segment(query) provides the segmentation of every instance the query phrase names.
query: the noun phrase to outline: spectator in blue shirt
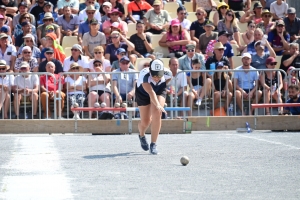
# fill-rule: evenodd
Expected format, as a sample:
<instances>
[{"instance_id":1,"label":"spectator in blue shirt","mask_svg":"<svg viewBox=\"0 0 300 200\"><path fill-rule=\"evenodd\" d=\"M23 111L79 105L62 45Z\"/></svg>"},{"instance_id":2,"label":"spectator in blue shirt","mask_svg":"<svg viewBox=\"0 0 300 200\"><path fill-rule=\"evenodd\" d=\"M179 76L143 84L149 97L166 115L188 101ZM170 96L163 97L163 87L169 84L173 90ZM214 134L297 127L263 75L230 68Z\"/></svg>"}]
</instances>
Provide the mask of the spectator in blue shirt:
<instances>
[{"instance_id":1,"label":"spectator in blue shirt","mask_svg":"<svg viewBox=\"0 0 300 200\"><path fill-rule=\"evenodd\" d=\"M299 86L297 85L290 85L288 88L288 94L290 99L285 103L300 103L299 88ZM285 107L284 113L291 113L293 115L300 115L300 106L298 107Z\"/></svg>"},{"instance_id":2,"label":"spectator in blue shirt","mask_svg":"<svg viewBox=\"0 0 300 200\"><path fill-rule=\"evenodd\" d=\"M290 35L286 32L285 28L285 24L283 20L278 20L276 23L276 28L269 32L268 36L268 40L273 48L277 56L283 55L284 51L290 50L289 49Z\"/></svg>"},{"instance_id":3,"label":"spectator in blue shirt","mask_svg":"<svg viewBox=\"0 0 300 200\"><path fill-rule=\"evenodd\" d=\"M247 45L247 48L243 51L249 53L251 55L255 55L257 53L255 47L255 43L258 41L262 41L264 36L264 34L262 30L263 29L257 28L256 28L254 32L254 41ZM270 53L268 49L269 48L264 48L264 52L266 53Z\"/></svg>"},{"instance_id":4,"label":"spectator in blue shirt","mask_svg":"<svg viewBox=\"0 0 300 200\"><path fill-rule=\"evenodd\" d=\"M39 25L43 24L43 20L45 13L49 12L52 13L53 19L54 17L54 22L57 23L58 19L58 14L56 12L52 12L52 4L49 2L48 2L44 4L43 9L44 12L40 13L39 16L39 21L37 21L38 26Z\"/></svg>"}]
</instances>

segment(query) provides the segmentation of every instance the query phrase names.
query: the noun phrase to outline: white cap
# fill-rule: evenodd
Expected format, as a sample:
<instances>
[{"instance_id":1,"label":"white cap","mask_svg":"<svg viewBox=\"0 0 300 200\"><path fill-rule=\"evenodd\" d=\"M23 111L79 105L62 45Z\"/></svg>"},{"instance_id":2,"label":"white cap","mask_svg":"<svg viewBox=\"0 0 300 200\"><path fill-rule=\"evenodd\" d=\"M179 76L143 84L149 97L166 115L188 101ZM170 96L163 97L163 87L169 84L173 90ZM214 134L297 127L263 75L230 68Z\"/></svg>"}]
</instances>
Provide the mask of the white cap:
<instances>
[{"instance_id":1,"label":"white cap","mask_svg":"<svg viewBox=\"0 0 300 200\"><path fill-rule=\"evenodd\" d=\"M119 22L113 22L111 25L111 27L119 28Z\"/></svg>"},{"instance_id":2,"label":"white cap","mask_svg":"<svg viewBox=\"0 0 300 200\"><path fill-rule=\"evenodd\" d=\"M108 7L112 8L112 4L109 2L105 2L101 5L104 6L110 6Z\"/></svg>"},{"instance_id":3,"label":"white cap","mask_svg":"<svg viewBox=\"0 0 300 200\"><path fill-rule=\"evenodd\" d=\"M31 53L31 48L29 46L25 46L22 48L22 52L26 50L30 51Z\"/></svg>"},{"instance_id":4,"label":"white cap","mask_svg":"<svg viewBox=\"0 0 300 200\"><path fill-rule=\"evenodd\" d=\"M156 59L150 62L150 74L153 76L163 76L164 74L164 64L161 60L157 59Z\"/></svg>"},{"instance_id":5,"label":"white cap","mask_svg":"<svg viewBox=\"0 0 300 200\"><path fill-rule=\"evenodd\" d=\"M243 53L242 56L242 58L246 57L251 59L252 57L250 53Z\"/></svg>"}]
</instances>

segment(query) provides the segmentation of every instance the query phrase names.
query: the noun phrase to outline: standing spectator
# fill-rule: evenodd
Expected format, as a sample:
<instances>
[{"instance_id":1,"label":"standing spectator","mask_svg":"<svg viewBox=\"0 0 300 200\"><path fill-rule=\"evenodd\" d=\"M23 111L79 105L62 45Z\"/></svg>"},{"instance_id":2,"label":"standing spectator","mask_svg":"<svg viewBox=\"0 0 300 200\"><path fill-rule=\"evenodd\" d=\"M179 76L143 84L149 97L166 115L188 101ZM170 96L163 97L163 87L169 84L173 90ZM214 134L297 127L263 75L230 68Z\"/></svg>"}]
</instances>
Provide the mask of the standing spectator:
<instances>
[{"instance_id":1,"label":"standing spectator","mask_svg":"<svg viewBox=\"0 0 300 200\"><path fill-rule=\"evenodd\" d=\"M283 0L276 0L275 2L271 3L270 7L270 11L273 15L273 19L276 20L282 19L286 16L288 8L288 4Z\"/></svg>"},{"instance_id":2,"label":"standing spectator","mask_svg":"<svg viewBox=\"0 0 300 200\"><path fill-rule=\"evenodd\" d=\"M262 92L258 89L258 85L259 75L257 71L249 71L249 69L256 69L250 66L251 60L251 55L248 53L243 53L242 57L242 61L243 65L239 67L235 68L235 70L244 70L242 71L236 71L234 72L234 76L235 94L236 102L243 115L245 115L243 107L243 102L242 104L243 99L248 100L246 99L252 100L252 104L257 103L261 100ZM250 115L252 115L254 110L255 109L251 108Z\"/></svg>"},{"instance_id":3,"label":"standing spectator","mask_svg":"<svg viewBox=\"0 0 300 200\"><path fill-rule=\"evenodd\" d=\"M135 0L129 3L127 8L128 10L128 23L137 23L137 21L142 20L143 20L144 14L153 7L145 1L141 0Z\"/></svg>"},{"instance_id":4,"label":"standing spectator","mask_svg":"<svg viewBox=\"0 0 300 200\"><path fill-rule=\"evenodd\" d=\"M180 22L181 23L181 27L185 30L189 31L190 29L191 24L190 20L186 19L186 17L188 14L187 10L183 7L178 7L177 10L177 18Z\"/></svg>"},{"instance_id":5,"label":"standing spectator","mask_svg":"<svg viewBox=\"0 0 300 200\"><path fill-rule=\"evenodd\" d=\"M2 108L2 114L3 112L4 119L8 119L8 111L10 107L11 97L11 91L14 84L14 75L12 74L8 74L4 76L0 76L0 111ZM10 69L10 68L6 63L4 60L0 60L0 73L5 73L6 71Z\"/></svg>"},{"instance_id":6,"label":"standing spectator","mask_svg":"<svg viewBox=\"0 0 300 200\"><path fill-rule=\"evenodd\" d=\"M85 9L79 12L79 21L82 22L86 21L88 18L90 21L90 16L88 15L92 15L94 16L91 18L96 18L100 23L101 21L101 16L98 9L96 10L94 6L95 5L88 5Z\"/></svg>"},{"instance_id":7,"label":"standing spectator","mask_svg":"<svg viewBox=\"0 0 300 200\"><path fill-rule=\"evenodd\" d=\"M205 69L205 60L203 55L195 51L196 46L195 43L191 43L186 45L186 54L181 57L178 59L179 65L179 69L182 70L192 70L192 60L194 59L198 59L202 67L202 69Z\"/></svg>"},{"instance_id":8,"label":"standing spectator","mask_svg":"<svg viewBox=\"0 0 300 200\"><path fill-rule=\"evenodd\" d=\"M144 16L144 22L147 27L149 27L149 29L145 32L149 32L153 34L160 34L166 31L166 30L169 26L169 22L172 20L168 12L164 10L161 9L161 1L159 0L155 0L153 4L153 9L148 10L148 11Z\"/></svg>"},{"instance_id":9,"label":"standing spectator","mask_svg":"<svg viewBox=\"0 0 300 200\"><path fill-rule=\"evenodd\" d=\"M76 14L77 15L79 11L79 1L77 0L58 0L57 5L58 10L58 14L60 15L64 14L63 12L63 8L66 6L71 8L71 12L72 14Z\"/></svg>"},{"instance_id":10,"label":"standing spectator","mask_svg":"<svg viewBox=\"0 0 300 200\"><path fill-rule=\"evenodd\" d=\"M300 99L299 86L297 85L290 85L288 88L288 92L289 100L285 103L300 103ZM291 113L293 115L300 115L300 106L298 107L287 107L289 106L285 107L285 109L284 113Z\"/></svg>"},{"instance_id":11,"label":"standing spectator","mask_svg":"<svg viewBox=\"0 0 300 200\"><path fill-rule=\"evenodd\" d=\"M120 60L120 68L119 68L113 71L116 72L122 72L120 73L114 73L112 76L112 87L115 99L115 102L120 103L124 101L133 101L135 96L135 90L136 82L138 78L138 73L129 73L132 72L136 72L136 70L132 69L129 68L130 64L130 60L127 56L123 56Z\"/></svg>"},{"instance_id":12,"label":"standing spectator","mask_svg":"<svg viewBox=\"0 0 300 200\"><path fill-rule=\"evenodd\" d=\"M272 17L272 13L269 12L269 10L263 10L262 15L262 17L263 21L262 21L258 24L257 24L256 28L258 28L262 29L263 33L267 35L269 32L275 28L275 23L271 21Z\"/></svg>"},{"instance_id":13,"label":"standing spectator","mask_svg":"<svg viewBox=\"0 0 300 200\"><path fill-rule=\"evenodd\" d=\"M264 71L260 76L260 82L264 90L263 93L264 98L264 102L265 104L269 104L270 103L270 99L272 98L278 103L282 103L281 94L280 92L283 87L283 82L281 74L279 71ZM269 57L266 61L266 69L275 69L275 67L277 63L274 57ZM266 114L270 116L270 108L266 107ZM280 107L280 112L282 112L284 108Z\"/></svg>"},{"instance_id":14,"label":"standing spectator","mask_svg":"<svg viewBox=\"0 0 300 200\"><path fill-rule=\"evenodd\" d=\"M290 53L283 55L281 60L280 69L285 70L283 71L287 72L287 70L290 66L294 66L296 68L300 68L300 61L299 48L299 44L297 43L290 43L289 46L290 47L288 52ZM283 79L285 78L285 74L283 72L282 75Z\"/></svg>"},{"instance_id":15,"label":"standing spectator","mask_svg":"<svg viewBox=\"0 0 300 200\"><path fill-rule=\"evenodd\" d=\"M85 55L89 57L89 58L93 58L94 56L93 51L95 46L101 46L104 48L105 48L106 42L106 38L104 34L104 33L98 31L99 29L99 24L97 20L95 19L94 19L90 21L90 30L89 32L84 34L83 37L82 45L83 45L85 51Z\"/></svg>"},{"instance_id":16,"label":"standing spectator","mask_svg":"<svg viewBox=\"0 0 300 200\"><path fill-rule=\"evenodd\" d=\"M101 17L101 21L103 24L106 20L110 20L110 18L108 16L112 9L112 4L109 2L105 2L102 4L103 12L104 12Z\"/></svg>"},{"instance_id":17,"label":"standing spectator","mask_svg":"<svg viewBox=\"0 0 300 200\"><path fill-rule=\"evenodd\" d=\"M273 49L268 42L264 39L263 41L257 41L254 46L256 51L256 54L252 55L252 59L251 66L255 68L256 69L266 69L266 62L268 58L273 57L271 58L276 58L276 55ZM267 53L265 52L264 51L265 48L268 48L269 51Z\"/></svg>"},{"instance_id":18,"label":"standing spectator","mask_svg":"<svg viewBox=\"0 0 300 200\"><path fill-rule=\"evenodd\" d=\"M113 61L111 69L111 71L113 71L120 68L120 61L122 57L126 56L127 53L125 49L123 48L119 48L117 49L115 55L116 53L117 60ZM135 69L133 64L130 61L129 68L134 69Z\"/></svg>"},{"instance_id":19,"label":"standing spectator","mask_svg":"<svg viewBox=\"0 0 300 200\"><path fill-rule=\"evenodd\" d=\"M97 11L98 10L99 10L100 7L99 3L94 0L85 0L85 1L84 3L80 3L79 6L79 12L83 10L90 5L93 5ZM103 5L105 2L102 4Z\"/></svg>"},{"instance_id":20,"label":"standing spectator","mask_svg":"<svg viewBox=\"0 0 300 200\"><path fill-rule=\"evenodd\" d=\"M6 8L6 15L11 18L13 18L13 17L16 13L18 9L17 6L17 1L9 0L1 0L0 2L0 6L5 6Z\"/></svg>"},{"instance_id":21,"label":"standing spectator","mask_svg":"<svg viewBox=\"0 0 300 200\"><path fill-rule=\"evenodd\" d=\"M31 26L30 22L26 21L27 22L22 22L21 27L22 25L22 33L18 35L15 39L15 46L17 50L18 50L20 46L24 43L24 36L28 34L34 35L32 33ZM37 43L37 39L35 36L34 39L35 43Z\"/></svg>"},{"instance_id":22,"label":"standing spectator","mask_svg":"<svg viewBox=\"0 0 300 200\"><path fill-rule=\"evenodd\" d=\"M287 32L288 32L291 37L291 42L298 40L300 37L300 20L297 16L296 18L296 9L292 7L290 7L287 11L288 16L284 18L285 28Z\"/></svg>"},{"instance_id":23,"label":"standing spectator","mask_svg":"<svg viewBox=\"0 0 300 200\"><path fill-rule=\"evenodd\" d=\"M16 38L19 35L23 33L22 26L21 24L25 22L29 22L31 27L32 35L34 35L37 39L37 33L36 29L35 24L33 26L33 24L30 17L29 13L25 13L20 16L18 24L14 27L14 31L13 36L12 38Z\"/></svg>"},{"instance_id":24,"label":"standing spectator","mask_svg":"<svg viewBox=\"0 0 300 200\"><path fill-rule=\"evenodd\" d=\"M55 23L57 23L58 18L58 14L57 13L53 11L52 4L49 2L48 2L44 4L43 8L43 12L39 14L39 20L37 21L37 25L39 25L43 24L43 20L45 15L45 13L51 13L53 17Z\"/></svg>"},{"instance_id":25,"label":"standing spectator","mask_svg":"<svg viewBox=\"0 0 300 200\"><path fill-rule=\"evenodd\" d=\"M14 72L17 73L19 72L22 64L24 64L24 62L26 62L28 63L30 67L30 71L33 72L39 71L38 70L38 64L37 59L32 57L32 52L31 47L27 46L25 46L22 48L22 52L21 57L17 58L16 61L14 68Z\"/></svg>"},{"instance_id":26,"label":"standing spectator","mask_svg":"<svg viewBox=\"0 0 300 200\"><path fill-rule=\"evenodd\" d=\"M130 42L131 42L135 45L135 49L131 52L134 54L139 58L148 58L155 59L155 56L152 54L153 50L150 36L144 33L145 29L145 27L143 21L138 20L136 24L136 27L137 33L131 36L130 38Z\"/></svg>"},{"instance_id":27,"label":"standing spectator","mask_svg":"<svg viewBox=\"0 0 300 200\"><path fill-rule=\"evenodd\" d=\"M48 25L52 25L54 27L54 31L57 39L60 41L61 35L60 29L58 25L56 24L54 24L54 19L51 13L47 12L49 13L45 13L45 15L43 19L44 24L40 25L37 29L38 43L42 44L42 38L44 38L46 36L47 32L46 33L46 28Z\"/></svg>"},{"instance_id":28,"label":"standing spectator","mask_svg":"<svg viewBox=\"0 0 300 200\"><path fill-rule=\"evenodd\" d=\"M49 47L50 48L45 48L45 51L44 49L46 59L39 64L39 66L38 71L41 72L46 72L46 67L47 63L51 61L52 62L55 64L55 72L53 73L57 74L64 71L62 65L62 63L58 60L54 58L54 52L53 48Z\"/></svg>"},{"instance_id":29,"label":"standing spectator","mask_svg":"<svg viewBox=\"0 0 300 200\"><path fill-rule=\"evenodd\" d=\"M199 7L205 8L204 9L209 17L209 13L213 10L215 11L217 7L217 6L214 0L195 0L191 1L193 2L193 11L197 10L195 9Z\"/></svg>"},{"instance_id":30,"label":"standing spectator","mask_svg":"<svg viewBox=\"0 0 300 200\"><path fill-rule=\"evenodd\" d=\"M98 46L94 48L94 59L90 59L89 64L89 71L93 71L94 70L93 63L96 60L98 60L102 62L103 69L105 72L109 72L113 71L111 69L111 67L112 69L111 64L109 60L105 59L104 54L104 49L102 46Z\"/></svg>"},{"instance_id":31,"label":"standing spectator","mask_svg":"<svg viewBox=\"0 0 300 200\"><path fill-rule=\"evenodd\" d=\"M269 32L268 36L268 40L273 48L277 56L278 55L283 55L283 53L289 49L290 35L286 32L285 27L283 20L278 20L276 23L276 28Z\"/></svg>"},{"instance_id":32,"label":"standing spectator","mask_svg":"<svg viewBox=\"0 0 300 200\"><path fill-rule=\"evenodd\" d=\"M29 46L31 49L32 53L32 57L37 59L38 63L40 63L40 56L41 52L39 48L36 45L35 39L33 35L32 34L28 34L23 37L24 41L24 42L20 47L18 50L17 55L20 55L22 52L23 47L25 46Z\"/></svg>"},{"instance_id":33,"label":"standing spectator","mask_svg":"<svg viewBox=\"0 0 300 200\"><path fill-rule=\"evenodd\" d=\"M14 71L13 70L14 66L15 66L16 57L17 53L15 46L11 45L13 44L8 44L8 37L5 33L1 33L0 36L0 59L6 61L6 64L10 66L10 70Z\"/></svg>"},{"instance_id":34,"label":"standing spectator","mask_svg":"<svg viewBox=\"0 0 300 200\"><path fill-rule=\"evenodd\" d=\"M82 47L78 44L74 44L71 49L71 56L68 57L64 60L63 65L63 69L65 72L69 71L70 67L70 65L74 62L78 63L81 67L82 66L83 69L86 73L89 69L89 61L87 57L85 56L83 56Z\"/></svg>"},{"instance_id":35,"label":"standing spectator","mask_svg":"<svg viewBox=\"0 0 300 200\"><path fill-rule=\"evenodd\" d=\"M224 0L225 3L229 5L229 8L233 9L231 10L240 11L245 11L245 12L249 10L251 7L251 0Z\"/></svg>"},{"instance_id":36,"label":"standing spectator","mask_svg":"<svg viewBox=\"0 0 300 200\"><path fill-rule=\"evenodd\" d=\"M29 14L28 11L28 4L24 2L20 2L18 6L18 9L19 13L15 15L14 16L12 22L12 28L13 30L15 26L19 24L19 22L20 16L28 12L28 14L31 20L31 23L34 25L36 25L35 17L30 13Z\"/></svg>"},{"instance_id":37,"label":"standing spectator","mask_svg":"<svg viewBox=\"0 0 300 200\"><path fill-rule=\"evenodd\" d=\"M119 18L122 16L122 13L116 9L114 9L110 12L109 12L108 16L110 19L111 20L106 20L103 24L103 32L107 35L109 35L111 32L111 27L114 22L118 22L119 24L118 28L120 29L122 34L126 36L126 35L128 32L128 27L126 23Z\"/></svg>"},{"instance_id":38,"label":"standing spectator","mask_svg":"<svg viewBox=\"0 0 300 200\"><path fill-rule=\"evenodd\" d=\"M226 17L226 13L229 8L229 6L223 1L221 2L220 2L217 8L217 12L214 13L213 18L213 23L216 28L218 26L218 22L221 20L222 20Z\"/></svg>"},{"instance_id":39,"label":"standing spectator","mask_svg":"<svg viewBox=\"0 0 300 200\"><path fill-rule=\"evenodd\" d=\"M249 10L241 17L240 22L242 23L246 23L250 21L254 21L255 24L257 24L261 22L262 20L262 8L263 8L260 2L257 2L254 4L253 11Z\"/></svg>"},{"instance_id":40,"label":"standing spectator","mask_svg":"<svg viewBox=\"0 0 300 200\"><path fill-rule=\"evenodd\" d=\"M63 7L63 12L64 14L62 16L58 17L58 24L60 28L62 36L63 39L63 36L77 36L78 34L79 20L77 15L71 13L70 7L66 6L67 7Z\"/></svg>"},{"instance_id":41,"label":"standing spectator","mask_svg":"<svg viewBox=\"0 0 300 200\"><path fill-rule=\"evenodd\" d=\"M37 3L30 8L29 12L33 15L34 15L36 22L40 20L40 18L39 20L40 14L44 12L44 6L46 3L50 3L44 0L37 0ZM53 5L52 3L52 7L53 9Z\"/></svg>"},{"instance_id":42,"label":"standing spectator","mask_svg":"<svg viewBox=\"0 0 300 200\"><path fill-rule=\"evenodd\" d=\"M118 48L124 48L128 52L134 50L135 46L128 40L123 35L116 31L114 31L111 33L112 43L107 45L105 51L105 57L108 61L109 59L112 64L113 62L113 61L117 60L116 52ZM134 56L130 56L131 61L137 58ZM121 40L123 41L125 42L121 42Z\"/></svg>"},{"instance_id":43,"label":"standing spectator","mask_svg":"<svg viewBox=\"0 0 300 200\"><path fill-rule=\"evenodd\" d=\"M22 100L26 100L23 98L32 102L33 112L33 119L38 119L37 113L38 99L39 83L39 79L37 75L36 74L32 75L33 74L25 75L21 73L30 73L30 68L29 63L25 62L21 64L20 69L20 75L17 75L14 80L14 105L15 115L16 113L15 119L19 119L19 113L20 101Z\"/></svg>"},{"instance_id":44,"label":"standing spectator","mask_svg":"<svg viewBox=\"0 0 300 200\"><path fill-rule=\"evenodd\" d=\"M185 30L182 29L180 22L178 19L175 19L171 21L171 25L169 28L168 32L164 33L158 44L163 47L168 47L170 53L170 57L174 57L174 56L178 58L182 56L183 56L184 52L185 54L186 46L184 46L190 43L190 37L189 33Z\"/></svg>"},{"instance_id":45,"label":"standing spectator","mask_svg":"<svg viewBox=\"0 0 300 200\"><path fill-rule=\"evenodd\" d=\"M197 16L197 20L191 23L190 30L190 32L191 40L195 41L197 44L197 49L199 49L199 38L201 34L205 33L204 26L207 22L208 20L206 19L207 15L206 11L201 7L198 7L195 14Z\"/></svg>"},{"instance_id":46,"label":"standing spectator","mask_svg":"<svg viewBox=\"0 0 300 200\"><path fill-rule=\"evenodd\" d=\"M206 21L208 22L204 25L205 33L201 34L199 38L199 47L200 51L202 54L206 54L206 49L208 45L211 40L217 40L218 36L218 34L217 32L213 32L214 28L215 28L213 23L209 21Z\"/></svg>"},{"instance_id":47,"label":"standing spectator","mask_svg":"<svg viewBox=\"0 0 300 200\"><path fill-rule=\"evenodd\" d=\"M58 74L54 74L55 69L55 65L52 61L46 63L46 71L51 74L53 75L51 76L49 75L42 75L40 78L40 84L41 96L40 94L41 102L44 114L44 118L52 119L51 118L51 116L50 101L54 101L54 99L61 98L61 104L59 104L59 100L56 100L56 113L57 117L61 116L62 112L64 108L65 97L65 93L61 91L60 87L59 89L59 84L63 85L64 83L64 78ZM52 76L56 79L56 83L54 80Z\"/></svg>"}]
</instances>

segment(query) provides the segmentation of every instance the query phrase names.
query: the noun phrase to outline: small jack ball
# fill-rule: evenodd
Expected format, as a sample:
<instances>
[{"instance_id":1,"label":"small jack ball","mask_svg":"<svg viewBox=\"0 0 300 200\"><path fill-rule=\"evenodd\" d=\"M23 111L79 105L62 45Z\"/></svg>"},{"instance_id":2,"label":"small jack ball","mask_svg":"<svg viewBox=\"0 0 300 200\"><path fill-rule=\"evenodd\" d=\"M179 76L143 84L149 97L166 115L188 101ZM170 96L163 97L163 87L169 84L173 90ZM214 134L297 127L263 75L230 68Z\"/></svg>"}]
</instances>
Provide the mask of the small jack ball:
<instances>
[{"instance_id":1,"label":"small jack ball","mask_svg":"<svg viewBox=\"0 0 300 200\"><path fill-rule=\"evenodd\" d=\"M183 166L187 166L185 165L189 164L189 158L187 156L183 156L180 160L180 161Z\"/></svg>"},{"instance_id":2,"label":"small jack ball","mask_svg":"<svg viewBox=\"0 0 300 200\"><path fill-rule=\"evenodd\" d=\"M122 105L122 108L126 108L127 107L127 103L122 103L121 107Z\"/></svg>"},{"instance_id":3,"label":"small jack ball","mask_svg":"<svg viewBox=\"0 0 300 200\"><path fill-rule=\"evenodd\" d=\"M94 102L94 107L97 108L101 107L100 106L100 105L97 101L95 104Z\"/></svg>"},{"instance_id":4,"label":"small jack ball","mask_svg":"<svg viewBox=\"0 0 300 200\"><path fill-rule=\"evenodd\" d=\"M106 107L106 103L104 102L102 102L101 105L102 108Z\"/></svg>"},{"instance_id":5,"label":"small jack ball","mask_svg":"<svg viewBox=\"0 0 300 200\"><path fill-rule=\"evenodd\" d=\"M120 107L120 103L115 103L115 107L118 108Z\"/></svg>"},{"instance_id":6,"label":"small jack ball","mask_svg":"<svg viewBox=\"0 0 300 200\"><path fill-rule=\"evenodd\" d=\"M74 108L78 108L79 106L79 104L75 102L73 105Z\"/></svg>"}]
</instances>

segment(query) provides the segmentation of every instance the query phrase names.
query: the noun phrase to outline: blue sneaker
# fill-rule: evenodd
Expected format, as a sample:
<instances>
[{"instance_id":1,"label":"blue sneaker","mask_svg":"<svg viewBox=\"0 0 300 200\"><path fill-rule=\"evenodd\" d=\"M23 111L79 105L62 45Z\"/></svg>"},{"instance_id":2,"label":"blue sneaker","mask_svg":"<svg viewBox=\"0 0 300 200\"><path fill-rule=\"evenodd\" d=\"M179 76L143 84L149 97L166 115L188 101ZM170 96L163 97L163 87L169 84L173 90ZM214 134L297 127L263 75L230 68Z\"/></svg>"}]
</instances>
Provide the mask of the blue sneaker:
<instances>
[{"instance_id":1,"label":"blue sneaker","mask_svg":"<svg viewBox=\"0 0 300 200\"><path fill-rule=\"evenodd\" d=\"M149 149L149 145L147 141L145 136L140 136L139 134L139 138L140 140L141 146L144 151L148 151Z\"/></svg>"},{"instance_id":2,"label":"blue sneaker","mask_svg":"<svg viewBox=\"0 0 300 200\"><path fill-rule=\"evenodd\" d=\"M158 146L154 143L151 143L150 146L150 153L155 155L159 153L158 152L156 148Z\"/></svg>"}]
</instances>

